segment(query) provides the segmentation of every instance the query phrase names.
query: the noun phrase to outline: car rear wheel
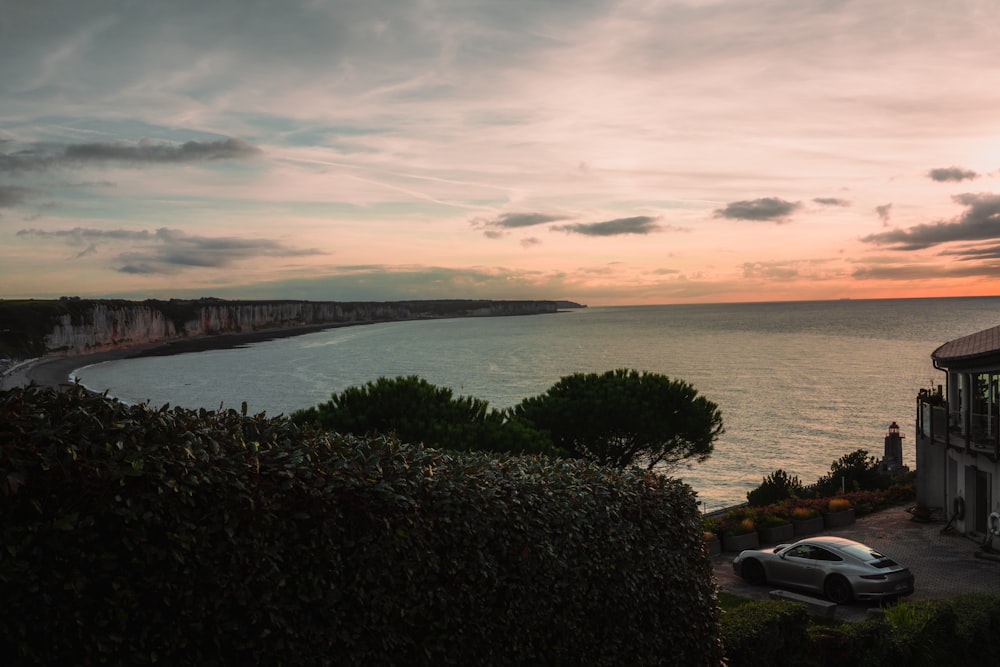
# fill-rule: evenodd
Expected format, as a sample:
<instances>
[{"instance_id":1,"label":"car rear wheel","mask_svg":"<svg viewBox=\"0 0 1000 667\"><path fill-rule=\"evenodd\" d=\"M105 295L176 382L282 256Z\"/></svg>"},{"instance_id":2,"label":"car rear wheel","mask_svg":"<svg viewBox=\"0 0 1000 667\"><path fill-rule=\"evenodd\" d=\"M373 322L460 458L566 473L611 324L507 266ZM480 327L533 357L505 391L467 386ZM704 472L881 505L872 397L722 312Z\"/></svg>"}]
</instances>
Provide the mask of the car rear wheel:
<instances>
[{"instance_id":1,"label":"car rear wheel","mask_svg":"<svg viewBox=\"0 0 1000 667\"><path fill-rule=\"evenodd\" d=\"M844 577L837 575L833 575L828 578L825 583L824 590L826 597L831 601L837 604L843 604L851 601L853 597L853 592L849 582Z\"/></svg>"},{"instance_id":2,"label":"car rear wheel","mask_svg":"<svg viewBox=\"0 0 1000 667\"><path fill-rule=\"evenodd\" d=\"M766 574L762 565L757 560L749 559L743 563L741 572L744 580L753 585L758 585L766 583Z\"/></svg>"}]
</instances>

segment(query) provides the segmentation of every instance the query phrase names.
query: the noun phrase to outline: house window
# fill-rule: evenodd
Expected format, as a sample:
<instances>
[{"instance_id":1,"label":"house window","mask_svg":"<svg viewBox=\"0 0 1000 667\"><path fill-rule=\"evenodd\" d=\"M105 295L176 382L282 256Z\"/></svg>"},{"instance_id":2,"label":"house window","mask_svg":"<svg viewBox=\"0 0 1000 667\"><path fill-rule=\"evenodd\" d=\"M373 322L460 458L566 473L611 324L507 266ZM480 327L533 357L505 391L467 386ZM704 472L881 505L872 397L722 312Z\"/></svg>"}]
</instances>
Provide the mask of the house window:
<instances>
[{"instance_id":1,"label":"house window","mask_svg":"<svg viewBox=\"0 0 1000 667\"><path fill-rule=\"evenodd\" d=\"M998 376L990 373L980 373L972 377L970 416L971 436L976 440L983 440L995 435L998 395Z\"/></svg>"}]
</instances>

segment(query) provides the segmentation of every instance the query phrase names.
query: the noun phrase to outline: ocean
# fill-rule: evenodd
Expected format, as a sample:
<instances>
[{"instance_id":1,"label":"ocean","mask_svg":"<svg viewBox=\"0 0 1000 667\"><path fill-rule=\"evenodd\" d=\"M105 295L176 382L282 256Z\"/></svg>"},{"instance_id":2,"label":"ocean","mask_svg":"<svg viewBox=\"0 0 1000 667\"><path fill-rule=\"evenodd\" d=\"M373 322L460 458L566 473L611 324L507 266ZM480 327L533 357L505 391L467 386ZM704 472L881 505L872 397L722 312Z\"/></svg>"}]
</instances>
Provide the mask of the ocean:
<instances>
[{"instance_id":1,"label":"ocean","mask_svg":"<svg viewBox=\"0 0 1000 667\"><path fill-rule=\"evenodd\" d=\"M392 322L333 329L231 349L114 361L81 368L74 375L86 386L129 402L211 409L238 408L245 400L251 413L284 414L328 400L332 393L385 376L417 375L458 395L479 397L497 408L513 406L524 398L542 393L567 374L626 368L659 373L686 381L720 407L726 429L708 462L680 467L672 473L694 487L706 511L738 503L770 473L780 468L809 484L828 471L832 462L859 447L880 458L888 425L897 421L904 436L904 463L913 466L913 426L917 391L943 383L944 375L933 368L929 355L941 343L1000 323L1000 297L912 299L649 306L594 307L545 315Z\"/></svg>"}]
</instances>

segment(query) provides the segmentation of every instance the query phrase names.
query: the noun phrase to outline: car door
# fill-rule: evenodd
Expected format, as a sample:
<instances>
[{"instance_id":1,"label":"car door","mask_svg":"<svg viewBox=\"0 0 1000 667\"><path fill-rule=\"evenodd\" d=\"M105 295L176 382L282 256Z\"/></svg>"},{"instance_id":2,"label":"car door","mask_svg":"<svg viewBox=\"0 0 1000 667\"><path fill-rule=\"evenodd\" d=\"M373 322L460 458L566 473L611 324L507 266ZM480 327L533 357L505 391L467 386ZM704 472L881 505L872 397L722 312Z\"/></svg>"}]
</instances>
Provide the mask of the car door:
<instances>
[{"instance_id":1,"label":"car door","mask_svg":"<svg viewBox=\"0 0 1000 667\"><path fill-rule=\"evenodd\" d=\"M814 557L815 547L811 545L796 545L780 553L769 564L768 579L771 583L789 586L808 588L812 590L822 590L822 579L823 573ZM818 589L816 583L820 581Z\"/></svg>"},{"instance_id":2,"label":"car door","mask_svg":"<svg viewBox=\"0 0 1000 667\"><path fill-rule=\"evenodd\" d=\"M829 550L819 546L814 546L810 554L814 566L806 573L807 579L802 585L817 591L823 591L827 577L832 573L843 571L843 558L837 554Z\"/></svg>"}]
</instances>

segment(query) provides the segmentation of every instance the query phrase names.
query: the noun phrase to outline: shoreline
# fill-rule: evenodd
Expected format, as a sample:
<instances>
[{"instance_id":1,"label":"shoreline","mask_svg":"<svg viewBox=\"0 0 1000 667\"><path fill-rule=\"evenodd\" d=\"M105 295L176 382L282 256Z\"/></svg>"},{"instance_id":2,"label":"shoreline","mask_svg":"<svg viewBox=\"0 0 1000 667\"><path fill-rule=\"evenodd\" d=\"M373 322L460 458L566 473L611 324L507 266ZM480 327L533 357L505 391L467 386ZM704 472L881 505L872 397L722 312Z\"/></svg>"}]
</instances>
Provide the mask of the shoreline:
<instances>
[{"instance_id":1,"label":"shoreline","mask_svg":"<svg viewBox=\"0 0 1000 667\"><path fill-rule=\"evenodd\" d=\"M295 327L213 335L157 342L76 355L52 354L22 362L0 377L0 391L28 385L32 383L45 387L55 388L72 383L71 374L80 368L109 361L154 356L169 356L215 350L231 349L267 341L313 333L329 329L372 324L377 322L354 322L350 323L325 323Z\"/></svg>"}]
</instances>

